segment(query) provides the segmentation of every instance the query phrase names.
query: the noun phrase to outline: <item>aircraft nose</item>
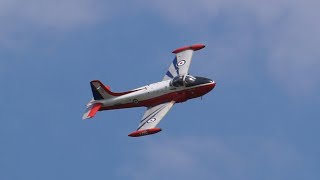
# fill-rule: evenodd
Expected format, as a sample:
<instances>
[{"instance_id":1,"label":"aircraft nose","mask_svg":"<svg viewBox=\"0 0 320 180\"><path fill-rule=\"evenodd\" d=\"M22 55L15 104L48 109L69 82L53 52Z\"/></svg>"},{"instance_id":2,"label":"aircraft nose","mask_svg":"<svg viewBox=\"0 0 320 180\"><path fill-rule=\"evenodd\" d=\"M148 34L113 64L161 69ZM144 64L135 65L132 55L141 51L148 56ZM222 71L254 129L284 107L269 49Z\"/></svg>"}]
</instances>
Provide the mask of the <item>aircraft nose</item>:
<instances>
[{"instance_id":1,"label":"aircraft nose","mask_svg":"<svg viewBox=\"0 0 320 180\"><path fill-rule=\"evenodd\" d=\"M208 83L205 87L205 93L203 94L205 94L211 91L212 89L213 91L213 89L216 85L216 84L213 80L209 80L211 81L208 81Z\"/></svg>"},{"instance_id":2,"label":"aircraft nose","mask_svg":"<svg viewBox=\"0 0 320 180\"><path fill-rule=\"evenodd\" d=\"M208 88L210 92L216 85L216 82L211 79L205 78L204 81L204 83L208 84Z\"/></svg>"},{"instance_id":3,"label":"aircraft nose","mask_svg":"<svg viewBox=\"0 0 320 180\"><path fill-rule=\"evenodd\" d=\"M215 81L211 79L207 79L208 83L212 83L210 85L213 89L215 87L216 83Z\"/></svg>"},{"instance_id":4,"label":"aircraft nose","mask_svg":"<svg viewBox=\"0 0 320 180\"><path fill-rule=\"evenodd\" d=\"M211 82L213 84L210 84L211 89L213 89L216 85L216 81L215 83L212 79Z\"/></svg>"}]
</instances>

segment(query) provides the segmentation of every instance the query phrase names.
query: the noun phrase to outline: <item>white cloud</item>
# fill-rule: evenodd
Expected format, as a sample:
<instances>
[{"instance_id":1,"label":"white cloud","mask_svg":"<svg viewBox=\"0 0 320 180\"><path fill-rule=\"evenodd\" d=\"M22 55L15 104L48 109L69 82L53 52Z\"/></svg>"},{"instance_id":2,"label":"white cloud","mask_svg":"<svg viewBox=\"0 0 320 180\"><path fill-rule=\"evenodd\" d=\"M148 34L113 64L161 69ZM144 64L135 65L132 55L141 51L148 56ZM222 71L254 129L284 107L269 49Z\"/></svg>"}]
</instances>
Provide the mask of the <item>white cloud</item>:
<instances>
[{"instance_id":1,"label":"white cloud","mask_svg":"<svg viewBox=\"0 0 320 180\"><path fill-rule=\"evenodd\" d=\"M50 31L68 31L78 28L89 27L93 24L109 18L120 12L129 15L133 13L153 13L162 17L168 22L186 31L194 33L200 40L204 40L213 51L209 58L213 60L212 65L219 67L219 73L231 76L230 71L246 78L253 76L247 68L255 61L260 62L266 66L265 70L274 81L289 94L296 96L304 95L311 96L317 93L320 89L320 51L318 51L320 26L318 19L320 18L319 4L318 0L307 0L303 1L293 0L273 0L269 1L249 0L192 0L188 1L178 0L148 1L140 0L135 3L124 4L115 2L95 0L59 0L55 1L45 0L32 0L28 1L18 0L0 0L0 45L7 47L27 46L28 41L24 32L33 29L40 29L35 32ZM265 55L254 60L251 56L256 51L264 51ZM223 33L212 32L220 28L215 25L224 25ZM233 75L230 79L234 79Z\"/></svg>"},{"instance_id":2,"label":"white cloud","mask_svg":"<svg viewBox=\"0 0 320 180\"><path fill-rule=\"evenodd\" d=\"M0 0L0 15L2 23L7 23L12 22L13 24L16 23L24 23L21 25L47 26L53 28L61 29L70 28L77 26L94 22L99 18L101 12L97 4L97 0L90 1L88 0L57 0L53 1L47 0L42 1L40 0L32 0L28 1L18 0Z\"/></svg>"},{"instance_id":3,"label":"white cloud","mask_svg":"<svg viewBox=\"0 0 320 180\"><path fill-rule=\"evenodd\" d=\"M127 164L119 170L123 176L128 176L132 179L139 179L147 177L152 177L152 179L179 179L258 179L262 177L257 171L264 169L269 173L263 175L265 179L280 179L286 177L295 177L289 173L298 169L303 163L300 156L293 146L280 140L248 137L219 138L215 137L182 137L178 138L163 139L156 142L150 142L134 156L136 160L134 164Z\"/></svg>"},{"instance_id":4,"label":"white cloud","mask_svg":"<svg viewBox=\"0 0 320 180\"><path fill-rule=\"evenodd\" d=\"M313 95L319 91L320 87L320 52L318 49L320 42L320 24L318 20L320 16L318 9L320 2L316 0L308 0L304 1L292 0L273 0L269 1L249 0L238 1L236 0L196 0L186 1L178 0L174 1L164 0L162 1L142 2L150 5L150 11L154 11L161 16L173 24L196 33L204 29L208 29L205 36L201 33L199 35L200 39L204 39L209 45L214 45L215 50L219 55L214 54L211 58L227 58L221 60L221 65L234 66L242 66L245 70L247 63L253 63L247 61L248 55L253 54L257 50L261 50L266 52L264 59L263 64L267 64L266 71L277 83L291 95L295 96L306 95ZM218 34L223 37L232 36L233 42L225 42L228 38L222 39L209 31L218 28L212 28L220 20L225 20L222 24L226 24L225 33ZM229 68L223 68L226 74L231 72ZM258 59L254 61L262 61ZM231 60L233 58L238 60Z\"/></svg>"},{"instance_id":5,"label":"white cloud","mask_svg":"<svg viewBox=\"0 0 320 180\"><path fill-rule=\"evenodd\" d=\"M279 83L284 83L291 93L314 94L319 90L320 82L320 53L318 49L320 42L320 37L318 34L320 31L320 23L316 20L320 18L320 13L317 8L318 1L305 1L303 2L293 2L289 10L287 18L278 27L274 27L272 32L268 35L272 38L272 42L270 41L268 45L270 49L269 65L271 74L276 77Z\"/></svg>"},{"instance_id":6,"label":"white cloud","mask_svg":"<svg viewBox=\"0 0 320 180\"><path fill-rule=\"evenodd\" d=\"M0 0L0 42L2 46L9 48L14 48L22 44L27 43L28 36L30 36L28 32L34 32L30 34L46 32L58 32L71 31L75 28L86 27L96 23L107 17L108 11L108 6L98 0L57 0L53 1L47 0L31 0L27 1L21 0Z\"/></svg>"}]
</instances>

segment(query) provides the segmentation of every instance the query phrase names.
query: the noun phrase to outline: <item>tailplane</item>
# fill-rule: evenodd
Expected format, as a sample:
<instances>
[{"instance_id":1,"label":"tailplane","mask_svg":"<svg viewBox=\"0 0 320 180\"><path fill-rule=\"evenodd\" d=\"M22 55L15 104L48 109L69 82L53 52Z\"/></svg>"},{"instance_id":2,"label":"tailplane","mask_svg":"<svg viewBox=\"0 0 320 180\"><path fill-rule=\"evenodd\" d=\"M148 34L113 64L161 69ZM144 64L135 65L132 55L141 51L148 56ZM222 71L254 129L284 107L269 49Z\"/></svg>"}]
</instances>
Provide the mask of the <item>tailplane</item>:
<instances>
[{"instance_id":1,"label":"tailplane","mask_svg":"<svg viewBox=\"0 0 320 180\"><path fill-rule=\"evenodd\" d=\"M88 119L94 117L101 107L103 105L100 103L93 103L89 102L88 106L87 104L87 109L82 118L84 121L84 119Z\"/></svg>"}]
</instances>

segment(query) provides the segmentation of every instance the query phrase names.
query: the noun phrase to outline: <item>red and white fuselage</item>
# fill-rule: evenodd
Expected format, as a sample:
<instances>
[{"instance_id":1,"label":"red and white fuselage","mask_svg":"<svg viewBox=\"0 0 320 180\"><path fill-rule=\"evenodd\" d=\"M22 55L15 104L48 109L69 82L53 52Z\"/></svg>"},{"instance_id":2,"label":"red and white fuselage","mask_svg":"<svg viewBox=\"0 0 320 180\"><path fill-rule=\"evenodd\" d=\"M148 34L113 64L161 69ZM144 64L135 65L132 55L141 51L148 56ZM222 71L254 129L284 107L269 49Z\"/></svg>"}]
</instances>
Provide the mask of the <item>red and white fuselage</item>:
<instances>
[{"instance_id":1,"label":"red and white fuselage","mask_svg":"<svg viewBox=\"0 0 320 180\"><path fill-rule=\"evenodd\" d=\"M180 86L176 87L171 84L171 80L166 80L168 81L163 81L147 85L127 92L121 93L113 93L114 96L108 99L96 100L89 102L92 103L100 103L101 105L98 111L117 109L137 107L148 107L167 102L174 101L178 103L186 101L189 99L196 98L204 95L210 91L215 87L215 82L211 80L207 80L209 81L195 86L185 87L187 86ZM108 89L108 87L102 85L102 88ZM100 82L98 81L92 81L95 82Z\"/></svg>"}]
</instances>

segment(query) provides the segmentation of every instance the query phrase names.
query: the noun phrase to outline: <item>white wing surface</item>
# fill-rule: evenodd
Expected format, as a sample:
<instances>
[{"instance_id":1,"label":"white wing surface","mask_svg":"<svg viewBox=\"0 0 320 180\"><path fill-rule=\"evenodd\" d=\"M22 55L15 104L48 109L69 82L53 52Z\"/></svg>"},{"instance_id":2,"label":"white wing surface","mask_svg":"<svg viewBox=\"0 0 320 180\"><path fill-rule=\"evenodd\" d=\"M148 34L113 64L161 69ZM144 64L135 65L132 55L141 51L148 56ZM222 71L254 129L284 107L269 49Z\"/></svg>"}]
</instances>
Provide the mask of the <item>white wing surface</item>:
<instances>
[{"instance_id":1,"label":"white wing surface","mask_svg":"<svg viewBox=\"0 0 320 180\"><path fill-rule=\"evenodd\" d=\"M170 102L169 102L157 105L152 107L148 107L148 108L144 114L142 119L137 130L141 130L150 129L156 127L157 125L168 112L176 102L172 101Z\"/></svg>"},{"instance_id":2,"label":"white wing surface","mask_svg":"<svg viewBox=\"0 0 320 180\"><path fill-rule=\"evenodd\" d=\"M188 46L176 49L172 53L176 54L176 55L166 74L163 79L163 81L171 79L177 76L185 75L188 74L189 69L192 59L193 52L201 49L205 47L205 45L200 44L196 44L194 45Z\"/></svg>"}]
</instances>

